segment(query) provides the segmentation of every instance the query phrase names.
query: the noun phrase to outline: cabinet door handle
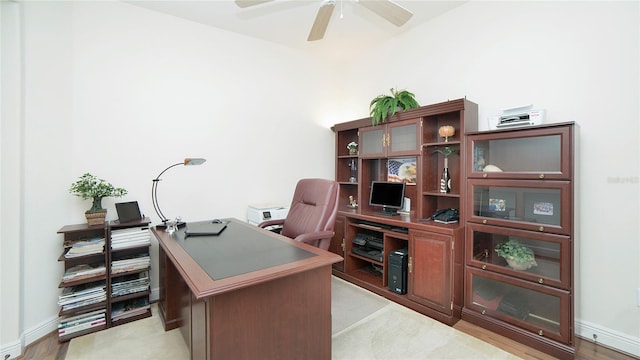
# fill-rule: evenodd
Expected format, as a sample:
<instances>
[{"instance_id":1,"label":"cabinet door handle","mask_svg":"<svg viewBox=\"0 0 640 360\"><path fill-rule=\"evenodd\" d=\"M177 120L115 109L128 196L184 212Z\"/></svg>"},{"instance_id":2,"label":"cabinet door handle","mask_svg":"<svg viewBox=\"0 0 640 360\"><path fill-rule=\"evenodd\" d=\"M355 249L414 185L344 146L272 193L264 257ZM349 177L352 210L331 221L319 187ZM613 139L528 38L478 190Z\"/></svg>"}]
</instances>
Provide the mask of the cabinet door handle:
<instances>
[{"instance_id":1,"label":"cabinet door handle","mask_svg":"<svg viewBox=\"0 0 640 360\"><path fill-rule=\"evenodd\" d=\"M485 218L482 222L483 224L487 224L487 220Z\"/></svg>"},{"instance_id":2,"label":"cabinet door handle","mask_svg":"<svg viewBox=\"0 0 640 360\"><path fill-rule=\"evenodd\" d=\"M409 257L408 262L408 267L409 273L412 273L412 259L413 258Z\"/></svg>"},{"instance_id":3,"label":"cabinet door handle","mask_svg":"<svg viewBox=\"0 0 640 360\"><path fill-rule=\"evenodd\" d=\"M483 270L486 270L486 266L487 267L485 263L482 267Z\"/></svg>"},{"instance_id":4,"label":"cabinet door handle","mask_svg":"<svg viewBox=\"0 0 640 360\"><path fill-rule=\"evenodd\" d=\"M543 336L544 336L544 332L541 328L538 332L538 335Z\"/></svg>"},{"instance_id":5,"label":"cabinet door handle","mask_svg":"<svg viewBox=\"0 0 640 360\"><path fill-rule=\"evenodd\" d=\"M544 226L540 226L539 229L540 232L543 232L545 230Z\"/></svg>"},{"instance_id":6,"label":"cabinet door handle","mask_svg":"<svg viewBox=\"0 0 640 360\"><path fill-rule=\"evenodd\" d=\"M545 178L545 174L539 174L539 179L544 179Z\"/></svg>"}]
</instances>

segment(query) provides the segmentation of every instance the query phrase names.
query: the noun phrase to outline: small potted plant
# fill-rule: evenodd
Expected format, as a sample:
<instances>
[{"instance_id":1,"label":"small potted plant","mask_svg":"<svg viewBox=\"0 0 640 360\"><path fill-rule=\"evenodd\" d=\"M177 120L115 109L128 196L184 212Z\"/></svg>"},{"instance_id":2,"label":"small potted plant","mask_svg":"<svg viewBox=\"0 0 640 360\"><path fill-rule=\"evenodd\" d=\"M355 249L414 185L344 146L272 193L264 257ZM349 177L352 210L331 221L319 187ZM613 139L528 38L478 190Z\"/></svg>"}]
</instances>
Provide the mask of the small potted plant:
<instances>
[{"instance_id":1,"label":"small potted plant","mask_svg":"<svg viewBox=\"0 0 640 360\"><path fill-rule=\"evenodd\" d=\"M507 241L499 244L494 248L497 254L505 259L510 267L516 270L526 270L537 265L534 252L529 248L520 244L517 240L511 239Z\"/></svg>"},{"instance_id":2,"label":"small potted plant","mask_svg":"<svg viewBox=\"0 0 640 360\"><path fill-rule=\"evenodd\" d=\"M355 142L351 142L346 146L349 151L349 154L352 155L356 155L358 151L358 144Z\"/></svg>"},{"instance_id":3,"label":"small potted plant","mask_svg":"<svg viewBox=\"0 0 640 360\"><path fill-rule=\"evenodd\" d=\"M101 202L104 197L120 197L126 195L128 191L123 188L116 188L111 184L102 179L99 179L95 176L89 173L86 173L70 186L69 192L84 199L92 199L93 203L91 208L84 213L86 217L89 225L99 225L104 223L104 219L106 218L107 210L103 208Z\"/></svg>"},{"instance_id":4,"label":"small potted plant","mask_svg":"<svg viewBox=\"0 0 640 360\"><path fill-rule=\"evenodd\" d=\"M380 95L373 99L370 104L370 114L372 118L372 125L377 125L385 122L387 118L395 115L398 110L407 110L420 107L420 106L416 100L414 94L406 90L398 91L391 87L391 95Z\"/></svg>"}]
</instances>

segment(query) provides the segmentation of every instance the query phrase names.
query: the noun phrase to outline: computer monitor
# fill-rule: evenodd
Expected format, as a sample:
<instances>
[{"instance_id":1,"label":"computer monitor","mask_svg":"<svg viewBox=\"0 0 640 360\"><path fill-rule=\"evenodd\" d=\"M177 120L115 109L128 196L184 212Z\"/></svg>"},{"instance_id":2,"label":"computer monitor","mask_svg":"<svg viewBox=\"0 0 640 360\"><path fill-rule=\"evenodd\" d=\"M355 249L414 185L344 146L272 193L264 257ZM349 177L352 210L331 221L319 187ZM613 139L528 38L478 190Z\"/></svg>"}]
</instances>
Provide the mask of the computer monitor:
<instances>
[{"instance_id":1,"label":"computer monitor","mask_svg":"<svg viewBox=\"0 0 640 360\"><path fill-rule=\"evenodd\" d=\"M398 215L397 210L402 209L404 200L405 189L406 183L401 182L372 181L369 202L370 206L375 206L382 207L382 211L380 213L384 215Z\"/></svg>"}]
</instances>

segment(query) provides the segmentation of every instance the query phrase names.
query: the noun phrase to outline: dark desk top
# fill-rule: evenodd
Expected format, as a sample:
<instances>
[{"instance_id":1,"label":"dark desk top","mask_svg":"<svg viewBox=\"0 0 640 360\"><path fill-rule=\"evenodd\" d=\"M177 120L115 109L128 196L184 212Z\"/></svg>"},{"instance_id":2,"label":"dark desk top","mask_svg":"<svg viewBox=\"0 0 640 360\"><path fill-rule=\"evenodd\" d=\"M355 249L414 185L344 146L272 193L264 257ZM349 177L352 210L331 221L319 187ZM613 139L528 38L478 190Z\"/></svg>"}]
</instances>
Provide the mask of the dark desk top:
<instances>
[{"instance_id":1,"label":"dark desk top","mask_svg":"<svg viewBox=\"0 0 640 360\"><path fill-rule=\"evenodd\" d=\"M229 221L225 230L217 236L193 236L185 237L184 228L174 233L173 237L187 252L209 275L213 280L218 280L232 276L243 274L305 259L317 255L306 250L293 246L276 238L268 236L249 227L243 226L236 222Z\"/></svg>"},{"instance_id":2,"label":"dark desk top","mask_svg":"<svg viewBox=\"0 0 640 360\"><path fill-rule=\"evenodd\" d=\"M184 228L170 235L162 229L151 229L161 247L180 273L197 298L208 296L303 271L337 262L343 260L340 256L296 241L235 219L225 219L229 221L225 230L219 236L192 236L184 238Z\"/></svg>"}]
</instances>

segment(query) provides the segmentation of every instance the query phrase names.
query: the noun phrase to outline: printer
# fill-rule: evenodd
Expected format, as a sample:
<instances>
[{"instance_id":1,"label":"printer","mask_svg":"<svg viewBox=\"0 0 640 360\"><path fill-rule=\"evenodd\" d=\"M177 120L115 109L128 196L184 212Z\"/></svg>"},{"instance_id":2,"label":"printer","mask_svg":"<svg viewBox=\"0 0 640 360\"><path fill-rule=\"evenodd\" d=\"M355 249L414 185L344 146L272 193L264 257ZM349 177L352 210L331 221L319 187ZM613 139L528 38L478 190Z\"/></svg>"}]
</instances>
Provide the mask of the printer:
<instances>
[{"instance_id":1,"label":"printer","mask_svg":"<svg viewBox=\"0 0 640 360\"><path fill-rule=\"evenodd\" d=\"M258 225L264 221L273 220L278 220L285 219L288 213L289 208L287 207L270 204L259 204L255 205L250 205L247 210L247 220L249 224Z\"/></svg>"},{"instance_id":2,"label":"printer","mask_svg":"<svg viewBox=\"0 0 640 360\"><path fill-rule=\"evenodd\" d=\"M533 109L533 105L527 105L525 106L517 107L503 110L502 114L489 117L489 127L493 130L498 129L524 126L539 125L544 122L545 114L545 109Z\"/></svg>"}]
</instances>

